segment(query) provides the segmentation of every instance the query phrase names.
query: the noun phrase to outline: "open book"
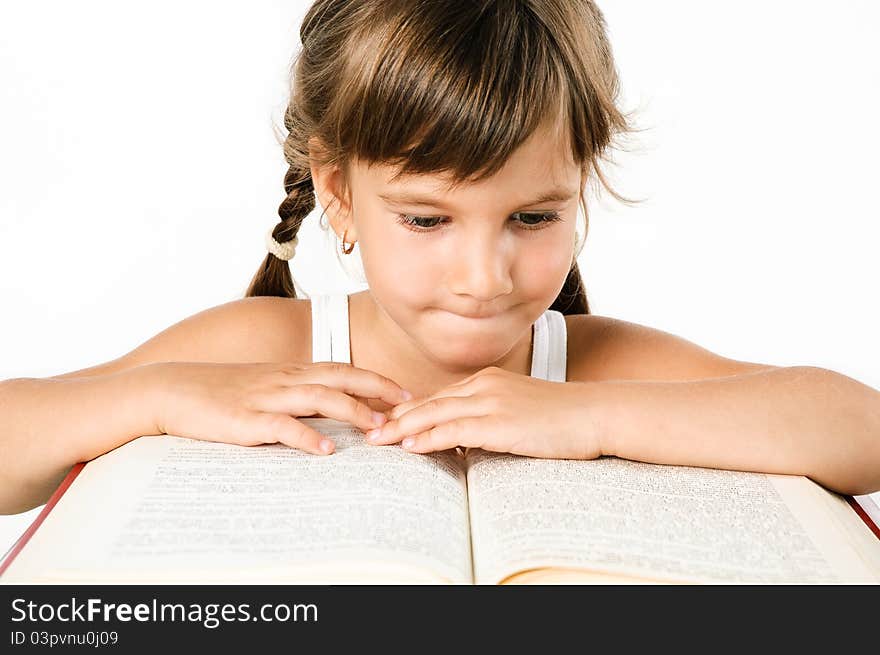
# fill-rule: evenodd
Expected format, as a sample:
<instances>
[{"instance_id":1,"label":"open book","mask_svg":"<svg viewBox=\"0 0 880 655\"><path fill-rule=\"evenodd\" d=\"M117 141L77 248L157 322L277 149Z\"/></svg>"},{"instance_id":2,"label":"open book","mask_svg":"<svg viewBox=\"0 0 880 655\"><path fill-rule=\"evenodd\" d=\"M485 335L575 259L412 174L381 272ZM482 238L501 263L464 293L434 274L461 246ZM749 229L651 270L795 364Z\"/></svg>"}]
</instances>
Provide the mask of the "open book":
<instances>
[{"instance_id":1,"label":"open book","mask_svg":"<svg viewBox=\"0 0 880 655\"><path fill-rule=\"evenodd\" d=\"M540 459L475 450L416 455L394 446L366 446L361 430L330 418L301 419L336 440L335 455L313 455L278 444L246 447L167 435L143 436L75 468L3 563L2 583L436 583L471 584L574 582L795 583L880 583L880 534L853 502L802 477L647 464L609 457L586 461Z\"/></svg>"}]
</instances>

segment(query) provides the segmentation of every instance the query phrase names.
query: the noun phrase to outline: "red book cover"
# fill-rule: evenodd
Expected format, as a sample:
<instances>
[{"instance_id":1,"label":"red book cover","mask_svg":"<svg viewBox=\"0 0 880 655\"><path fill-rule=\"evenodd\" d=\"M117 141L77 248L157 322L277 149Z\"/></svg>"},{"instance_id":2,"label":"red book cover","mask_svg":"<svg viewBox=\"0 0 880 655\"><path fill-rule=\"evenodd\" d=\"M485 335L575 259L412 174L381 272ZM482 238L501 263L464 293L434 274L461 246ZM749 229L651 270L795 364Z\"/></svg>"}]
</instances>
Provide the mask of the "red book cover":
<instances>
[{"instance_id":1,"label":"red book cover","mask_svg":"<svg viewBox=\"0 0 880 655\"><path fill-rule=\"evenodd\" d=\"M0 578L15 557L23 548L42 523L54 506L85 466L87 462L81 462L74 465L53 493L37 517L10 549L4 557L3 561L0 565Z\"/></svg>"},{"instance_id":2,"label":"red book cover","mask_svg":"<svg viewBox=\"0 0 880 655\"><path fill-rule=\"evenodd\" d=\"M47 502L38 516L7 553L0 565L0 578L14 558L23 548L61 497L85 466L87 462L81 462L74 465ZM879 540L880 538L880 530L876 521L880 516L880 510L870 497L864 495L858 499L851 496L844 496L848 503Z\"/></svg>"},{"instance_id":3,"label":"red book cover","mask_svg":"<svg viewBox=\"0 0 880 655\"><path fill-rule=\"evenodd\" d=\"M862 496L857 499L851 496L844 496L848 502L871 530L878 539L880 539L880 528L878 528L878 522L880 522L880 509L873 500L873 499L867 496Z\"/></svg>"}]
</instances>

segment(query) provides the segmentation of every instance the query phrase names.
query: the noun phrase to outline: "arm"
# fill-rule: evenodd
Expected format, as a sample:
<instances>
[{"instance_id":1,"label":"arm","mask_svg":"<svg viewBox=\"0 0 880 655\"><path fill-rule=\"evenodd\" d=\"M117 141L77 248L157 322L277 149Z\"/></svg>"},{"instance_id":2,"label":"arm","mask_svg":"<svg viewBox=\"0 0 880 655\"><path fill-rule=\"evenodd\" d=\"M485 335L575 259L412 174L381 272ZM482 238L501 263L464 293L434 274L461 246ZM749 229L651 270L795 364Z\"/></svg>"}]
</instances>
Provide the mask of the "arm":
<instances>
[{"instance_id":1,"label":"arm","mask_svg":"<svg viewBox=\"0 0 880 655\"><path fill-rule=\"evenodd\" d=\"M569 383L581 386L586 414L581 425L598 424L602 454L653 463L803 475L838 493L856 495L880 490L880 392L842 374L816 367L795 366L717 378L670 382L664 381L613 380Z\"/></svg>"},{"instance_id":2,"label":"arm","mask_svg":"<svg viewBox=\"0 0 880 655\"><path fill-rule=\"evenodd\" d=\"M126 355L93 367L46 378L17 378L0 381L0 514L19 513L45 503L74 463L90 460L139 436L160 433L151 413L158 405L157 394L163 384L153 365L175 361L202 362L243 362L299 360L299 353L290 354L290 331L308 329L307 301L294 301L273 297L253 297L227 303L200 312L166 329Z\"/></svg>"},{"instance_id":3,"label":"arm","mask_svg":"<svg viewBox=\"0 0 880 655\"><path fill-rule=\"evenodd\" d=\"M75 463L90 460L139 436L159 433L151 413L155 407L151 365L143 365L116 373L77 378L15 378L0 382L0 515L23 512L46 502L53 491Z\"/></svg>"}]
</instances>

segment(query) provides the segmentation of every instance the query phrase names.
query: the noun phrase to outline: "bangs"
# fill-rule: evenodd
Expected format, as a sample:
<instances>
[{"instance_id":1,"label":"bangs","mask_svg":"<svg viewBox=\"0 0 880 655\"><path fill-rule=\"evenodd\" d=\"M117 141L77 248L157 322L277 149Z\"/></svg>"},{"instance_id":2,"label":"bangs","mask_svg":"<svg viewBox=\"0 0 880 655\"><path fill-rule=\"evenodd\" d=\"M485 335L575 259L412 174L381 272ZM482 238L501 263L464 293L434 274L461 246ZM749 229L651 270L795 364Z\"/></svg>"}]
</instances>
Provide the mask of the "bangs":
<instances>
[{"instance_id":1,"label":"bangs","mask_svg":"<svg viewBox=\"0 0 880 655\"><path fill-rule=\"evenodd\" d=\"M396 1L378 3L377 15L364 20L370 29L352 36L348 79L353 82L335 115L349 118L334 125L338 144L345 144L344 150L368 164L379 162L399 167L394 179L408 175L442 174L450 178L450 188L467 181L474 182L495 174L538 127L547 124L566 131L573 160L581 165L592 156L586 120L578 121L572 109L572 85L565 73L564 60L552 35L523 2L486 2L456 3L459 12L450 12L446 3L420 3L408 12L395 11Z\"/></svg>"}]
</instances>

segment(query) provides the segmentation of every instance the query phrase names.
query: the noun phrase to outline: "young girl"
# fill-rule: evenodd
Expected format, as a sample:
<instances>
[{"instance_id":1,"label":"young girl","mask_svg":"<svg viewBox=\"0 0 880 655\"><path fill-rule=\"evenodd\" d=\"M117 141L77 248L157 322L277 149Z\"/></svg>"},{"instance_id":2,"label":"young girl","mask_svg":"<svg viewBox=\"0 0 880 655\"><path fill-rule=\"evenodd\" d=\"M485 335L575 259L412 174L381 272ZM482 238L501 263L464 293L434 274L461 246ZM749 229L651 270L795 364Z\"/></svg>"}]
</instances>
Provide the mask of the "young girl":
<instances>
[{"instance_id":1,"label":"young girl","mask_svg":"<svg viewBox=\"0 0 880 655\"><path fill-rule=\"evenodd\" d=\"M87 461L139 436L164 433L251 446L278 442L319 455L333 453L333 444L296 417L321 416L352 422L377 446L393 444L421 453L461 446L539 457L592 459L605 454L649 462L805 475L841 493L862 494L880 489L880 392L840 374L812 366L779 367L728 359L668 333L590 313L576 259L587 235L586 183L598 181L617 198L597 166L614 136L634 129L616 105L618 82L601 12L587 0L553 0L549 2L414 2L317 0L304 18L291 98L285 117L286 197L279 207L280 220L266 235L267 254L242 300L214 307L174 325L112 362L49 378L16 378L0 383L1 511L17 513L43 503L73 463ZM368 288L356 294L297 298L289 267L300 227L318 201L324 209L321 226L335 233L343 259L358 243Z\"/></svg>"}]
</instances>

